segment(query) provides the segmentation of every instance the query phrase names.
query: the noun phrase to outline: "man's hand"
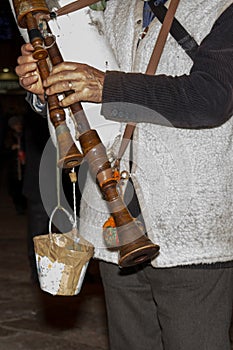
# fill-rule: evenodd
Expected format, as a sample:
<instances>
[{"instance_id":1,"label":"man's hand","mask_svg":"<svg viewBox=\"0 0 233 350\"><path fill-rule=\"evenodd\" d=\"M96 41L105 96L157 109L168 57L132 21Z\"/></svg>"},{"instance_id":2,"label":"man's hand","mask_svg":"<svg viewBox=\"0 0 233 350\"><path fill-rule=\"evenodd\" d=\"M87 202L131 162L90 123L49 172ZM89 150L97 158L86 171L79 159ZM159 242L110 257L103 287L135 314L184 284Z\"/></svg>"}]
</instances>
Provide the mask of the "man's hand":
<instances>
[{"instance_id":1,"label":"man's hand","mask_svg":"<svg viewBox=\"0 0 233 350\"><path fill-rule=\"evenodd\" d=\"M43 104L45 102L44 95L44 89L42 83L37 66L37 60L35 60L32 56L32 52L33 54L34 50L33 46L29 43L22 45L21 49L21 53L22 55L18 57L17 61L18 65L16 66L15 71L19 78L19 82L22 87L26 90L34 94L38 95L38 96Z\"/></svg>"},{"instance_id":2,"label":"man's hand","mask_svg":"<svg viewBox=\"0 0 233 350\"><path fill-rule=\"evenodd\" d=\"M46 90L46 95L52 95L56 93L62 93L66 91L73 91L73 93L63 99L60 103L62 107L66 107L76 102L91 102L98 103L102 102L102 93L105 73L92 67L85 64L76 63L72 62L63 62L53 68L48 78L44 82L44 86Z\"/></svg>"}]
</instances>

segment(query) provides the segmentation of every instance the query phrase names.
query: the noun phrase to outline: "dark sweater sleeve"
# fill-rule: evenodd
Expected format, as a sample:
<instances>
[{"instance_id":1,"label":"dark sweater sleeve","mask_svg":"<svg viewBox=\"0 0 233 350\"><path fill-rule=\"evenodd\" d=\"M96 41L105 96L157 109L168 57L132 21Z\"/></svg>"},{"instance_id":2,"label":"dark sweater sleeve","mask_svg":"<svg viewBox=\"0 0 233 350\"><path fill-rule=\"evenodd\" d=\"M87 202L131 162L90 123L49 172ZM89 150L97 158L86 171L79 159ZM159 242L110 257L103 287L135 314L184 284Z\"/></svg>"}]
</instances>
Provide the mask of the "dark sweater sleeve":
<instances>
[{"instance_id":1,"label":"dark sweater sleeve","mask_svg":"<svg viewBox=\"0 0 233 350\"><path fill-rule=\"evenodd\" d=\"M106 119L124 122L145 122L163 125L171 125L182 128L203 128L219 126L227 120L233 115L233 5L230 5L215 23L211 31L202 42L197 51L192 68L189 75L184 75L177 77L163 75L151 76L139 73L107 72L104 82L102 112Z\"/></svg>"}]
</instances>

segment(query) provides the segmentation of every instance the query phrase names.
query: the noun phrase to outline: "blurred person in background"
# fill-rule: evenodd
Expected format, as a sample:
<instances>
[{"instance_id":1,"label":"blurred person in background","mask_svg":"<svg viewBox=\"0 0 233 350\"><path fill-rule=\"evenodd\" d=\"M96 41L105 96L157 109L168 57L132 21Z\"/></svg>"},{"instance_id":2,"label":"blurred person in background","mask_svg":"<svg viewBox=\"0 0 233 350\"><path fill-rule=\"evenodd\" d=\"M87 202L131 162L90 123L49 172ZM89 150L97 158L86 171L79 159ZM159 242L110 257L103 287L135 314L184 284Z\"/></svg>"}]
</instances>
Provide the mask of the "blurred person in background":
<instances>
[{"instance_id":1,"label":"blurred person in background","mask_svg":"<svg viewBox=\"0 0 233 350\"><path fill-rule=\"evenodd\" d=\"M7 185L8 192L12 199L16 210L18 214L24 214L26 209L26 199L22 192L23 186L25 168L26 160L25 145L25 141L24 120L22 116L13 116L9 118L8 124L9 128L5 139L5 145L7 156L7 171L6 175Z\"/></svg>"}]
</instances>

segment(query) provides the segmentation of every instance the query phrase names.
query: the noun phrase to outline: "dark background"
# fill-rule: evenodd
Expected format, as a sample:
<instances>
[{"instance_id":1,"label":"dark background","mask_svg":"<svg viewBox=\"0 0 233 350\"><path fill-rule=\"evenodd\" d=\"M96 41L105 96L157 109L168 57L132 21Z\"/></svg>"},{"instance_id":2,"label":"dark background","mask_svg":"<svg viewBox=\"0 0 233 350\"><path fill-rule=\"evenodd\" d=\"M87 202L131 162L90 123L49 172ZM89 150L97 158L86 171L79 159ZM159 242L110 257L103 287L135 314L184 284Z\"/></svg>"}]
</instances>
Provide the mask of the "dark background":
<instances>
[{"instance_id":1,"label":"dark background","mask_svg":"<svg viewBox=\"0 0 233 350\"><path fill-rule=\"evenodd\" d=\"M23 114L25 104L24 100L25 96L25 92L20 87L18 83L18 79L15 73L15 67L17 63L17 58L20 54L20 48L23 43L23 41L16 25L15 20L10 7L8 0L1 0L0 11L0 49L1 53L0 58L0 119L1 127L4 122L4 118L8 118L10 116L14 114ZM9 72L4 72L5 67L9 69Z\"/></svg>"}]
</instances>

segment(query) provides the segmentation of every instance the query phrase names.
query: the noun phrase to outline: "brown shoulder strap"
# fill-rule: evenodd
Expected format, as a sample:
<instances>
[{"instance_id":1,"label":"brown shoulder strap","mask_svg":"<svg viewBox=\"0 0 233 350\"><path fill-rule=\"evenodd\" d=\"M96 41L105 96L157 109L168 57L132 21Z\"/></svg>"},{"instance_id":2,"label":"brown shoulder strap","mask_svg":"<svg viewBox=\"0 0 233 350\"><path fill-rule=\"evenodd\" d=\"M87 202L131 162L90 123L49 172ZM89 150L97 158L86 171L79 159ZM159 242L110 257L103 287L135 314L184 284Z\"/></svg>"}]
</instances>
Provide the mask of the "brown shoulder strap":
<instances>
[{"instance_id":1,"label":"brown shoulder strap","mask_svg":"<svg viewBox=\"0 0 233 350\"><path fill-rule=\"evenodd\" d=\"M157 69L159 61L161 57L167 38L169 32L180 0L171 0L170 4L165 17L161 28L154 48L145 74L154 75ZM131 139L136 126L137 125L133 123L131 123L126 125L123 137L119 150L117 160L117 164L119 164L122 157Z\"/></svg>"},{"instance_id":2,"label":"brown shoulder strap","mask_svg":"<svg viewBox=\"0 0 233 350\"><path fill-rule=\"evenodd\" d=\"M146 74L150 75L154 75L157 69L159 61L161 57L171 26L180 0L171 0L169 7L160 31L154 48L147 68Z\"/></svg>"}]
</instances>

